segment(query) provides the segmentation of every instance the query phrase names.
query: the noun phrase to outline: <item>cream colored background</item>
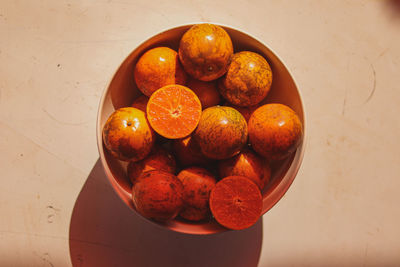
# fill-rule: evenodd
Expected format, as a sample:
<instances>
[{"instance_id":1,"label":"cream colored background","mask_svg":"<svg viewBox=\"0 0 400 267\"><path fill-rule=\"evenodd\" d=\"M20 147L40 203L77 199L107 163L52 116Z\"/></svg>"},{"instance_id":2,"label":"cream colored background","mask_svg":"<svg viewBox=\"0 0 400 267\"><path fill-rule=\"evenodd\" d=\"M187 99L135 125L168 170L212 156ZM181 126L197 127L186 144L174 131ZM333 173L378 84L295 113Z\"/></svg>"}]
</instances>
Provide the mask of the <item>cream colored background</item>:
<instances>
[{"instance_id":1,"label":"cream colored background","mask_svg":"<svg viewBox=\"0 0 400 267\"><path fill-rule=\"evenodd\" d=\"M100 96L118 66L131 50L153 34L181 24L210 21L231 26L252 34L273 49L286 64L297 81L303 97L308 123L308 143L302 168L285 197L263 217L263 238L259 266L400 266L400 141L399 103L400 99L400 9L395 0L313 1L245 1L158 1L103 1L35 0L29 1L1 0L0 5L0 211L0 266L70 266L69 230L72 211L81 189L98 158L95 136L96 115ZM89 256L83 251L78 262L85 267L83 259ZM178 258L173 266L186 266ZM111 247L117 258L119 248Z\"/></svg>"}]
</instances>

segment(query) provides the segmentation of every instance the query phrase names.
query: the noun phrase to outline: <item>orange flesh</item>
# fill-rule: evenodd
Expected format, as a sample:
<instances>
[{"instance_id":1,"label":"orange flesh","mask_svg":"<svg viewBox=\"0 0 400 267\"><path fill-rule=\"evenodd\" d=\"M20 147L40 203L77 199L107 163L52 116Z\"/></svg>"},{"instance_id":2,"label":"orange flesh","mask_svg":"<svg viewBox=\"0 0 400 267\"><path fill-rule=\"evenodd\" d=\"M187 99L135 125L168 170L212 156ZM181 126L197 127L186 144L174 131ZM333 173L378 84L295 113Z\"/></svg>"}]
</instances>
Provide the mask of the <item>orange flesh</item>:
<instances>
[{"instance_id":1,"label":"orange flesh","mask_svg":"<svg viewBox=\"0 0 400 267\"><path fill-rule=\"evenodd\" d=\"M150 124L155 131L162 136L171 139L184 138L194 131L200 119L202 109L200 101L193 91L186 87L178 85L168 85L156 91L150 98L147 107L147 114Z\"/></svg>"},{"instance_id":2,"label":"orange flesh","mask_svg":"<svg viewBox=\"0 0 400 267\"><path fill-rule=\"evenodd\" d=\"M257 185L245 177L239 176L231 176L225 178L216 184L210 195L210 207L211 211L218 223L219 223L229 229L238 230L247 228L255 224L261 215L262 207L262 197L259 189Z\"/></svg>"}]
</instances>

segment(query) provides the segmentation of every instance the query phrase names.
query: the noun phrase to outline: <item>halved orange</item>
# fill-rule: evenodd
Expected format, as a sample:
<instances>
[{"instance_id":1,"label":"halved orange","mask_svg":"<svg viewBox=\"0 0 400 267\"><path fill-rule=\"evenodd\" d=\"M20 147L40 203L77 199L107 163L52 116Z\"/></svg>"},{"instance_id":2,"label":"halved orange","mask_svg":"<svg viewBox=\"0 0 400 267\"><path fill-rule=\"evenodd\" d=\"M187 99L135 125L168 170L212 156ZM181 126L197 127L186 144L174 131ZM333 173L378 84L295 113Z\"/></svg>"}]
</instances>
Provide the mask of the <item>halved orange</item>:
<instances>
[{"instance_id":1,"label":"halved orange","mask_svg":"<svg viewBox=\"0 0 400 267\"><path fill-rule=\"evenodd\" d=\"M211 192L209 202L211 212L218 223L227 228L235 230L239 230L247 228L255 224L261 215L262 209L262 198L261 193L258 187L255 183L243 176L229 176L218 182Z\"/></svg>"},{"instance_id":2,"label":"halved orange","mask_svg":"<svg viewBox=\"0 0 400 267\"><path fill-rule=\"evenodd\" d=\"M189 135L194 131L198 124L201 116L202 109L200 101L194 92L185 86L175 84L165 86L159 89L152 94L147 105L147 118L151 126L157 133L166 138L173 139L183 138Z\"/></svg>"}]
</instances>

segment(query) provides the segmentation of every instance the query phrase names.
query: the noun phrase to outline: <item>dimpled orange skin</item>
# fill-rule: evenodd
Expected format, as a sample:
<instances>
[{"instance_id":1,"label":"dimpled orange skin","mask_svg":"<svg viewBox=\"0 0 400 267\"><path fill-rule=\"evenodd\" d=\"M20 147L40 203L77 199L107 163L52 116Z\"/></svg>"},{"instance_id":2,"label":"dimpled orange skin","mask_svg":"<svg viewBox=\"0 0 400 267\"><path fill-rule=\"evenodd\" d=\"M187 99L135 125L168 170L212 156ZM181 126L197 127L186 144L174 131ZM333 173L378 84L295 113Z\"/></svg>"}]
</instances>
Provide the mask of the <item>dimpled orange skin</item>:
<instances>
[{"instance_id":1,"label":"dimpled orange skin","mask_svg":"<svg viewBox=\"0 0 400 267\"><path fill-rule=\"evenodd\" d=\"M267 61L260 55L256 53L247 51L243 51L234 54L226 74L219 82L219 87L221 95L232 104L239 106L251 106L256 105L262 101L267 95L270 89L272 82L272 71Z\"/></svg>"},{"instance_id":2,"label":"dimpled orange skin","mask_svg":"<svg viewBox=\"0 0 400 267\"><path fill-rule=\"evenodd\" d=\"M185 33L181 39L178 54L179 52L179 57L186 72L193 77L199 80L206 81L214 80L222 76L226 71L230 62L230 59L233 53L233 47L232 42L227 32L221 27L211 24L198 24L193 26Z\"/></svg>"},{"instance_id":3,"label":"dimpled orange skin","mask_svg":"<svg viewBox=\"0 0 400 267\"><path fill-rule=\"evenodd\" d=\"M178 139L174 140L173 145L173 150L177 159L182 166L186 166L197 165L204 166L210 163L210 159L209 159L202 154L200 147L196 140L191 136L182 139Z\"/></svg>"},{"instance_id":4,"label":"dimpled orange skin","mask_svg":"<svg viewBox=\"0 0 400 267\"><path fill-rule=\"evenodd\" d=\"M248 136L247 123L243 116L236 110L230 107L222 106L214 106L204 110L201 116L200 121L193 135L200 147L201 151L206 157L214 159L224 159L229 158L239 153L242 148L246 145Z\"/></svg>"},{"instance_id":5,"label":"dimpled orange skin","mask_svg":"<svg viewBox=\"0 0 400 267\"><path fill-rule=\"evenodd\" d=\"M143 95L142 95L138 97L132 102L131 107L137 108L146 113L146 108L149 98L147 96Z\"/></svg>"},{"instance_id":6,"label":"dimpled orange skin","mask_svg":"<svg viewBox=\"0 0 400 267\"><path fill-rule=\"evenodd\" d=\"M198 97L201 103L203 109L205 109L212 106L218 105L220 102L221 98L217 88L217 86L215 82L206 82L194 79L190 79L187 83L187 87L191 89Z\"/></svg>"},{"instance_id":7,"label":"dimpled orange skin","mask_svg":"<svg viewBox=\"0 0 400 267\"><path fill-rule=\"evenodd\" d=\"M260 157L250 150L246 150L235 156L229 159L224 160L219 162L218 167L220 177L235 176L242 176L247 178L251 180L258 185L261 191L266 185L269 181L271 176L271 169L269 163L264 159Z\"/></svg>"},{"instance_id":8,"label":"dimpled orange skin","mask_svg":"<svg viewBox=\"0 0 400 267\"><path fill-rule=\"evenodd\" d=\"M103 130L103 141L106 147L114 157L124 161L139 161L146 157L150 152L156 139L155 134L147 120L144 112L138 109L130 107L124 107L126 108L121 108L113 112L105 124Z\"/></svg>"},{"instance_id":9,"label":"dimpled orange skin","mask_svg":"<svg viewBox=\"0 0 400 267\"><path fill-rule=\"evenodd\" d=\"M176 170L176 162L174 156L169 152L165 149L157 145L153 147L152 152L144 159L138 162L129 162L127 169L127 173L129 178L132 183L135 183L138 178L142 173L153 170L159 170L174 174Z\"/></svg>"},{"instance_id":10,"label":"dimpled orange skin","mask_svg":"<svg viewBox=\"0 0 400 267\"><path fill-rule=\"evenodd\" d=\"M180 216L188 220L193 221L197 221L202 220L208 218L210 214L209 203L209 196L211 191L216 184L216 180L214 176L208 171L202 168L196 167L191 167L181 171L177 176L181 181L183 185L183 196L184 206L180 213Z\"/></svg>"},{"instance_id":11,"label":"dimpled orange skin","mask_svg":"<svg viewBox=\"0 0 400 267\"><path fill-rule=\"evenodd\" d=\"M140 214L147 218L156 220L157 221L167 221L177 217L183 206L183 186L180 180L175 175L165 172L157 170L153 170L142 174L135 183L132 188L132 199L136 209Z\"/></svg>"},{"instance_id":12,"label":"dimpled orange skin","mask_svg":"<svg viewBox=\"0 0 400 267\"><path fill-rule=\"evenodd\" d=\"M300 144L303 135L302 124L297 114L292 109L285 105L281 104L267 104L260 107L254 111L250 118L248 127L249 133L249 140L252 147L257 153L272 160L281 160L293 153Z\"/></svg>"},{"instance_id":13,"label":"dimpled orange skin","mask_svg":"<svg viewBox=\"0 0 400 267\"><path fill-rule=\"evenodd\" d=\"M134 76L136 84L141 92L149 98L153 92L166 85L175 84L179 84L184 85L186 82L187 76L182 67L179 61L177 52L167 47L158 47L149 50L141 56L136 65L134 71Z\"/></svg>"},{"instance_id":14,"label":"dimpled orange skin","mask_svg":"<svg viewBox=\"0 0 400 267\"><path fill-rule=\"evenodd\" d=\"M249 118L250 120L251 115L258 106L238 107L240 106L231 105L227 105L230 106L238 111L242 114L248 124Z\"/></svg>"}]
</instances>

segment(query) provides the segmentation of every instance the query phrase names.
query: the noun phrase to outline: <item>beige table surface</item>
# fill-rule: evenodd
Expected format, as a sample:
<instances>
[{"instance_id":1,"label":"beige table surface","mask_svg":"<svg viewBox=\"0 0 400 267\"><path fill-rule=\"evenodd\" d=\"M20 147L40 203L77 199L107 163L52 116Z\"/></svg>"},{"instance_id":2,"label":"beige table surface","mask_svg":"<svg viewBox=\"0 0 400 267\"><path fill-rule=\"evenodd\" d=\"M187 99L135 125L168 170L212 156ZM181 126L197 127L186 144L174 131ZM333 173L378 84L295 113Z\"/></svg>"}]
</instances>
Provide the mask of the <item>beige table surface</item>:
<instances>
[{"instance_id":1,"label":"beige table surface","mask_svg":"<svg viewBox=\"0 0 400 267\"><path fill-rule=\"evenodd\" d=\"M381 0L327 1L249 1L182 1L148 1L110 0L106 1L34 0L29 1L1 0L0 5L0 210L0 266L257 266L384 266L400 266L400 119L400 6L397 1ZM95 135L95 123L100 96L120 63L137 45L155 33L182 24L210 21L232 26L252 34L272 48L282 59L295 77L305 102L309 136L303 164L297 177L285 197L253 227L244 231L227 233L212 237L193 237L169 232L147 224L131 212L117 197L107 182L98 159Z\"/></svg>"}]
</instances>

